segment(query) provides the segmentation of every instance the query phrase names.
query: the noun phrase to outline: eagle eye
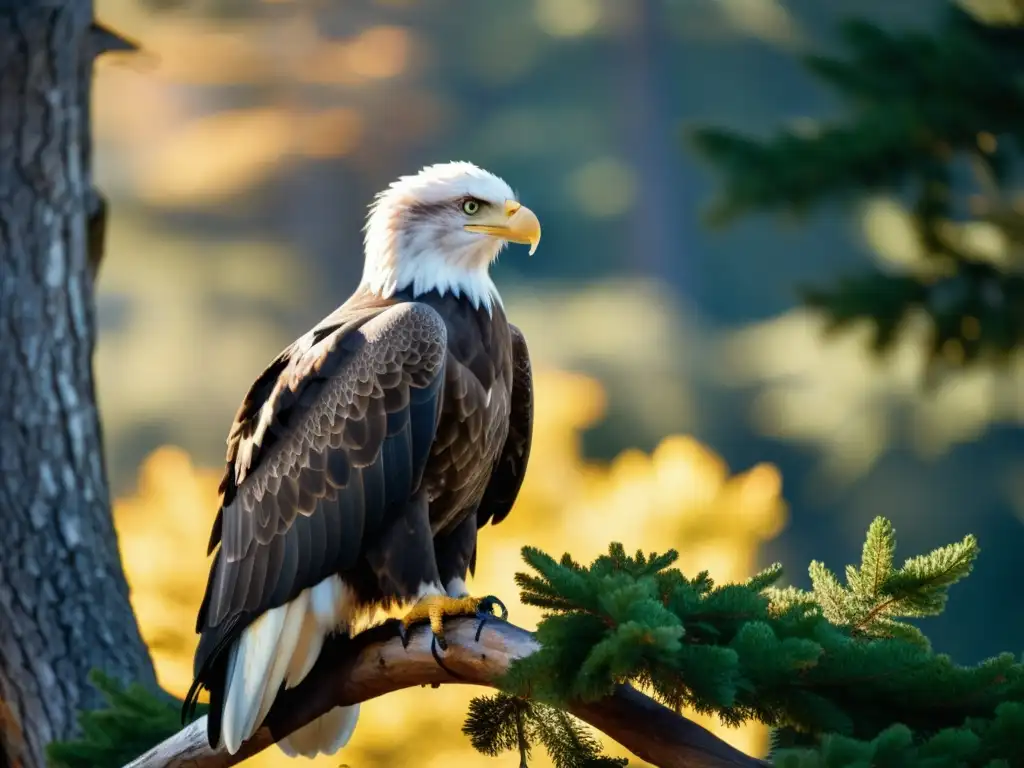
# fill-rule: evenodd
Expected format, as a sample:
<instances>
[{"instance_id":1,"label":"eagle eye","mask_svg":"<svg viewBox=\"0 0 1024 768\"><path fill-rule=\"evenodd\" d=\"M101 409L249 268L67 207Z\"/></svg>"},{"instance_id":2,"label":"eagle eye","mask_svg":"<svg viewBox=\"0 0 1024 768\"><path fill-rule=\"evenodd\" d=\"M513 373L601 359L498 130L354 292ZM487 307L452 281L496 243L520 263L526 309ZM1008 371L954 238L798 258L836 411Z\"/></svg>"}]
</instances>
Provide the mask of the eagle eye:
<instances>
[{"instance_id":1,"label":"eagle eye","mask_svg":"<svg viewBox=\"0 0 1024 768\"><path fill-rule=\"evenodd\" d=\"M461 209L467 215L472 216L478 213L481 207L480 201L472 198L468 198L462 202Z\"/></svg>"}]
</instances>

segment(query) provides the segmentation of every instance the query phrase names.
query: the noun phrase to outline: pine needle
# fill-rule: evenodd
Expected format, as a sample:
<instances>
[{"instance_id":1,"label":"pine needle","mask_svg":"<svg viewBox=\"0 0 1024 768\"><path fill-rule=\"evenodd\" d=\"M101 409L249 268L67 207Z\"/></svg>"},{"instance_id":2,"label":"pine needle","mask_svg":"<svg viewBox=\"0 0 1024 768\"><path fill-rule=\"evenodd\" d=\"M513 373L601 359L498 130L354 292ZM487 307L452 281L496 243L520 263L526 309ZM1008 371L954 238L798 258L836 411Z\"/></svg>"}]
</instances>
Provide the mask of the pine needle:
<instances>
[{"instance_id":1,"label":"pine needle","mask_svg":"<svg viewBox=\"0 0 1024 768\"><path fill-rule=\"evenodd\" d=\"M974 667L957 666L947 657L933 653L922 630L900 619L934 614L944 607L950 587L969 574L979 550L973 537L908 560L895 570L896 534L888 520L877 517L868 529L859 566L847 566L845 584L820 561L810 564L811 592L777 585L783 570L776 564L741 583L715 586L705 572L689 580L675 567L676 553L633 553L618 543L586 567L565 555L559 561L535 549L524 549L524 559L534 572L516 576L525 598L550 609L536 630L542 650L512 665L499 696L474 700L466 729L477 748L488 754L519 749L524 761L530 746L543 745L558 768L618 764L602 756L596 738L561 711L572 701L604 697L625 681L645 688L668 706L712 714L731 726L754 720L773 726L780 765L850 768L866 765L932 768L928 751L946 748L970 758L954 764L981 765L999 759L1024 765L1024 743L1002 734L1024 714L1024 666L1008 654ZM514 697L529 690L531 703Z\"/></svg>"}]
</instances>

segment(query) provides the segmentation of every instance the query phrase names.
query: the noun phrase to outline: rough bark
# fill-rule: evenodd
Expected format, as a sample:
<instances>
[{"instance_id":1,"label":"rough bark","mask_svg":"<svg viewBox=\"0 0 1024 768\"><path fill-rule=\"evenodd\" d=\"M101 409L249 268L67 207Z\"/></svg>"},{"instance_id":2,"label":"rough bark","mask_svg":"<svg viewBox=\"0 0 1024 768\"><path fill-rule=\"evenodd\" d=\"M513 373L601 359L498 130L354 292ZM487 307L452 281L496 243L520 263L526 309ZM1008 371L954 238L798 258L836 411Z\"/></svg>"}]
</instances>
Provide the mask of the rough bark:
<instances>
[{"instance_id":1,"label":"rough bark","mask_svg":"<svg viewBox=\"0 0 1024 768\"><path fill-rule=\"evenodd\" d=\"M0 543L0 766L43 767L45 744L75 733L77 711L100 703L86 676L94 669L156 687L153 669L131 608L111 515L92 371L95 336L94 301L87 221L95 205L90 169L89 93L95 44L91 0L25 1L0 5Z\"/></svg>"},{"instance_id":2,"label":"rough bark","mask_svg":"<svg viewBox=\"0 0 1024 768\"><path fill-rule=\"evenodd\" d=\"M402 646L393 620L361 633L351 640L336 638L329 641L316 665L301 685L279 695L264 724L235 756L207 745L205 716L129 764L126 768L227 768L261 751L337 705L350 705L409 687L453 683L494 686L514 660L536 652L540 647L532 633L500 620L489 620L478 635L478 621L472 617L446 621L445 632L449 647L439 665L431 650L430 633L424 625L414 630L407 649ZM761 768L769 763L747 755L695 723L624 684L611 696L592 702L575 702L568 711L605 733L645 761L660 768Z\"/></svg>"}]
</instances>

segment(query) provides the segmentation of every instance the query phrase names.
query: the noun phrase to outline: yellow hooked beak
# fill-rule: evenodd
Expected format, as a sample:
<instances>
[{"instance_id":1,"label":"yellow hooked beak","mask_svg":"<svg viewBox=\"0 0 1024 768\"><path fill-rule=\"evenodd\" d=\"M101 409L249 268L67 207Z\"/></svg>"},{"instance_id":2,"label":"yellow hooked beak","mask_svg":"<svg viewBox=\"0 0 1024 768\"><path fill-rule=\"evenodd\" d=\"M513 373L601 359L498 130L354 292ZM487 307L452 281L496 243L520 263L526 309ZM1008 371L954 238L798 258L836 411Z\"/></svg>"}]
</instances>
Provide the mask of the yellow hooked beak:
<instances>
[{"instance_id":1,"label":"yellow hooked beak","mask_svg":"<svg viewBox=\"0 0 1024 768\"><path fill-rule=\"evenodd\" d=\"M541 229L539 221L533 211L514 200L506 200L502 212L486 212L477 223L464 225L465 231L489 235L511 242L530 245L529 255L534 255L541 238Z\"/></svg>"}]
</instances>

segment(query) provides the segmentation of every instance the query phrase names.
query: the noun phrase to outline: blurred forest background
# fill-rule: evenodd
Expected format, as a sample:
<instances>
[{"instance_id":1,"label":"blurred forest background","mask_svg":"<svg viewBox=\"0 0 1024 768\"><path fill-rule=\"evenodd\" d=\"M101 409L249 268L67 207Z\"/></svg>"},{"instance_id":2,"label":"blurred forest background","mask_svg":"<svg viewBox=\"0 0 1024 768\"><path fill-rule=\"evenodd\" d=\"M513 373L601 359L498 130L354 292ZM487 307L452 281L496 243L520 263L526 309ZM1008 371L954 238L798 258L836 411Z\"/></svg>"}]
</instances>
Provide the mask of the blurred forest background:
<instances>
[{"instance_id":1,"label":"blurred forest background","mask_svg":"<svg viewBox=\"0 0 1024 768\"><path fill-rule=\"evenodd\" d=\"M545 238L535 258L512 248L494 269L511 317L526 332L538 371L535 453L515 515L483 536L477 593L497 593L509 602L513 622L531 627L538 613L514 603L518 550L524 543L588 560L614 540L645 549L679 548L684 572L708 569L717 580L741 579L768 562L783 561L792 583L807 586L806 564L816 558L835 568L857 559L866 526L879 513L893 520L904 553L918 553L975 532L984 550L974 577L956 589L948 612L923 627L937 648L969 663L1001 651L1020 652L1024 615L1016 553L1024 550L1024 364L971 370L924 391L921 373L927 351L919 334L902 336L884 361L873 357L860 329L825 339L822 319L800 305L795 287L871 266L895 267L915 259L904 210L892 197L867 192L851 207L827 206L806 219L778 220L755 214L714 233L700 220L718 182L683 140L683 127L715 125L765 137L784 126L806 128L841 114L841 101L808 74L800 55L837 52L837 23L855 14L887 29L931 29L947 0L524 0L509 3L444 0L97 0L97 17L144 45L145 55L100 61L94 111L98 184L111 199L112 220L99 285L98 389L118 528L134 604L164 687L180 697L190 683L194 617L207 576L205 546L215 509L227 427L248 385L275 353L349 295L361 275L361 226L370 197L395 177L436 161L465 158L504 176L542 220ZM472 690L408 691L365 704L357 735L340 759L354 768L498 764L473 752L459 728ZM715 730L750 753L765 750L765 730ZM251 760L254 767L290 764L276 749ZM974 0L976 8L998 11L1004 0ZM313 763L335 768L338 756Z\"/></svg>"}]
</instances>

